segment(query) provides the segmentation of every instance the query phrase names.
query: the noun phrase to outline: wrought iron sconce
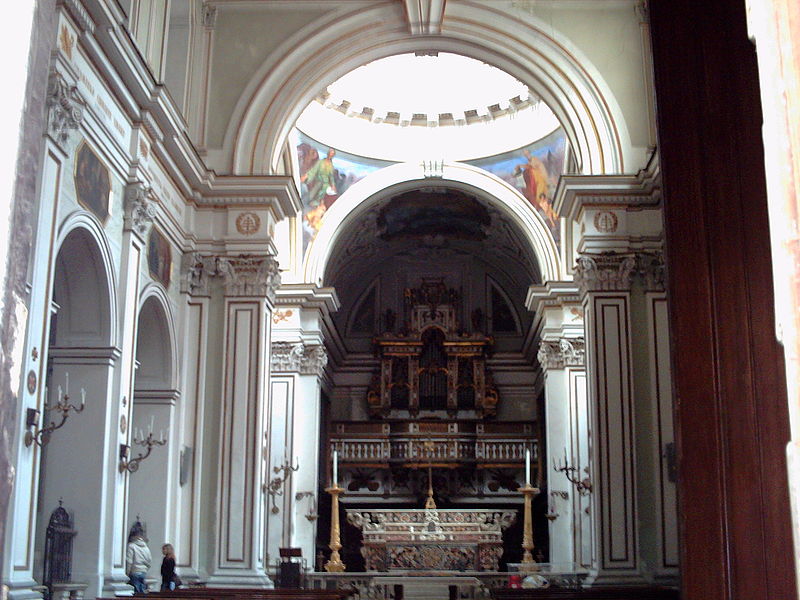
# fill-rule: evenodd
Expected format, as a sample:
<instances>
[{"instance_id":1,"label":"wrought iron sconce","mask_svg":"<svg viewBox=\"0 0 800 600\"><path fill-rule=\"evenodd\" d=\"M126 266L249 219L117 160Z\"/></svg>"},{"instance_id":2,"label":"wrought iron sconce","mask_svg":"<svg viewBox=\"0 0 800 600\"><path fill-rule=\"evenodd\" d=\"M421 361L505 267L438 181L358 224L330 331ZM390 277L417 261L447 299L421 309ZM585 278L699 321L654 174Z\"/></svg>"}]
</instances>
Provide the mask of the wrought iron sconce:
<instances>
[{"instance_id":1,"label":"wrought iron sconce","mask_svg":"<svg viewBox=\"0 0 800 600\"><path fill-rule=\"evenodd\" d=\"M580 468L569 465L567 459L566 448L564 451L564 463L557 465L555 459L553 461L553 466L555 471L564 473L567 479L573 484L580 495L583 496L592 492L592 483L588 476L588 467L582 469L587 476L580 480L579 469Z\"/></svg>"},{"instance_id":2,"label":"wrought iron sconce","mask_svg":"<svg viewBox=\"0 0 800 600\"><path fill-rule=\"evenodd\" d=\"M288 480L292 472L299 471L299 464L296 457L295 466L291 466L291 464L285 456L284 458L284 464L280 466L274 466L273 471L276 475L283 472L283 475L274 477L268 484L267 490L271 498L272 506L271 510L272 514L277 514L279 509L276 503L276 497L284 494L283 486Z\"/></svg>"},{"instance_id":3,"label":"wrought iron sconce","mask_svg":"<svg viewBox=\"0 0 800 600\"><path fill-rule=\"evenodd\" d=\"M85 390L81 388L81 404L78 406L70 404L68 391L69 383L69 376L67 372L66 379L67 383L66 392L62 394L62 388L58 385L58 398L56 404L52 406L45 405L44 415L51 411L60 412L61 420L57 425L54 419L45 427L39 430L38 425L40 412L34 408L28 408L26 414L26 431L24 440L26 447L30 447L34 443L40 447L44 447L49 443L51 434L62 427L68 419L72 410L75 413L81 413L85 407ZM45 399L48 393L45 390Z\"/></svg>"},{"instance_id":4,"label":"wrought iron sconce","mask_svg":"<svg viewBox=\"0 0 800 600\"><path fill-rule=\"evenodd\" d=\"M155 439L151 430L146 438L142 438L141 433L139 438L134 437L133 442L141 446L147 450L143 453L140 452L135 458L128 460L130 447L124 444L120 444L119 453L119 472L123 473L126 471L132 473L138 471L141 463L148 458L152 451L153 447L166 445L168 439L163 437L163 430L159 440Z\"/></svg>"},{"instance_id":5,"label":"wrought iron sconce","mask_svg":"<svg viewBox=\"0 0 800 600\"><path fill-rule=\"evenodd\" d=\"M569 495L567 491L559 491L555 490L550 492L550 500L548 504L548 512L545 514L546 518L552 522L560 516L556 510L555 499L557 496L565 500L568 499Z\"/></svg>"},{"instance_id":6,"label":"wrought iron sconce","mask_svg":"<svg viewBox=\"0 0 800 600\"><path fill-rule=\"evenodd\" d=\"M295 500L299 501L307 497L311 498L309 505L308 510L304 516L308 521L312 522L318 519L316 498L313 491L303 491L295 493Z\"/></svg>"}]
</instances>

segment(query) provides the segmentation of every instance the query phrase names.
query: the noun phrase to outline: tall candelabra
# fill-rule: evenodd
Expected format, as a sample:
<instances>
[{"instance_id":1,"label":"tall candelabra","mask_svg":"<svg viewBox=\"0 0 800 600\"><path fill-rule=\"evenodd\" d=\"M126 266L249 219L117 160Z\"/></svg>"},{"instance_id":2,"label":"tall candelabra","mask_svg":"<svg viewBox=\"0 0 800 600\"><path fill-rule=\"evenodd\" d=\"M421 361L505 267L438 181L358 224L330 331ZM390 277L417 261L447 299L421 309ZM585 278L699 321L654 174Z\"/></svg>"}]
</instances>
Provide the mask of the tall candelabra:
<instances>
[{"instance_id":1,"label":"tall candelabra","mask_svg":"<svg viewBox=\"0 0 800 600\"><path fill-rule=\"evenodd\" d=\"M325 570L329 572L343 572L345 569L345 565L342 561L339 552L341 548L340 537L339 506L339 497L345 490L338 485L338 453L335 449L333 453L332 485L324 490L331 495L331 519L330 540L329 547L331 551L330 559L325 565Z\"/></svg>"},{"instance_id":2,"label":"tall candelabra","mask_svg":"<svg viewBox=\"0 0 800 600\"><path fill-rule=\"evenodd\" d=\"M533 557L532 552L534 548L533 537L532 508L532 498L539 493L539 489L531 486L527 481L525 485L517 490L524 495L524 513L523 536L522 548L524 552L520 570L524 572L529 572L538 570L537 564Z\"/></svg>"},{"instance_id":3,"label":"tall candelabra","mask_svg":"<svg viewBox=\"0 0 800 600\"><path fill-rule=\"evenodd\" d=\"M531 463L530 450L526 448L525 457L525 485L518 489L524 496L524 509L523 540L522 544L523 552L523 557L520 570L524 572L530 572L538 570L537 564L533 557L532 552L534 547L533 538L532 507L532 498L539 493L539 489L531 486Z\"/></svg>"}]
</instances>

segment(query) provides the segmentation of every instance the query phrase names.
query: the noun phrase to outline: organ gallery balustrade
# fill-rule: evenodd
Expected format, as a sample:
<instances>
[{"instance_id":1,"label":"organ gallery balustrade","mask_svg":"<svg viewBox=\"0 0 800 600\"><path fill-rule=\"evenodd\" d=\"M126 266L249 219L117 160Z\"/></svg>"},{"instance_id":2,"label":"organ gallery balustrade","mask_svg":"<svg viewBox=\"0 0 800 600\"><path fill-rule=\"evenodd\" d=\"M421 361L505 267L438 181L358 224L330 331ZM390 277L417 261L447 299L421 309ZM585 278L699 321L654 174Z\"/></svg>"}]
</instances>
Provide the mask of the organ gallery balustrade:
<instances>
[{"instance_id":1,"label":"organ gallery balustrade","mask_svg":"<svg viewBox=\"0 0 800 600\"><path fill-rule=\"evenodd\" d=\"M525 449L530 447L533 460L538 462L538 440L533 437L534 422L498 422L486 423L403 421L391 423L358 422L334 421L330 437L330 453L336 448L340 463L355 467L364 466L378 467L397 466L411 467L432 464L436 466L455 466L466 463L481 467L518 467L525 460Z\"/></svg>"}]
</instances>

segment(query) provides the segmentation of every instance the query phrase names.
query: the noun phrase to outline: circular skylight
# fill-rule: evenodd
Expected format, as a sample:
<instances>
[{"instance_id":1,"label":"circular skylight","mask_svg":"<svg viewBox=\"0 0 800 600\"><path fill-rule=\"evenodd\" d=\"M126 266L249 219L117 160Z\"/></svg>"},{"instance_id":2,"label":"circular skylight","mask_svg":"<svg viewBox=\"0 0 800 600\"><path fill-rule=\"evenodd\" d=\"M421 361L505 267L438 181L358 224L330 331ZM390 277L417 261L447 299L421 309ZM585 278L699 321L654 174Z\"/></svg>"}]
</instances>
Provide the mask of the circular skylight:
<instances>
[{"instance_id":1,"label":"circular skylight","mask_svg":"<svg viewBox=\"0 0 800 600\"><path fill-rule=\"evenodd\" d=\"M317 100L309 105L298 120L297 127L311 137L323 143L354 154L395 161L435 160L460 161L494 155L526 145L550 133L560 125L553 112L523 84L505 72L477 60L449 53L432 55L405 54L378 60L358 68L331 84Z\"/></svg>"},{"instance_id":2,"label":"circular skylight","mask_svg":"<svg viewBox=\"0 0 800 600\"><path fill-rule=\"evenodd\" d=\"M455 54L441 53L436 56L407 54L394 56L378 60L358 68L344 76L327 88L332 102L350 101L353 109L361 111L364 106L374 109L376 114L399 112L401 119L410 120L414 114L426 114L431 121L443 113L462 114L470 110L486 111L487 107L503 102L508 105L510 98L527 99L529 92L526 86L501 70L476 60Z\"/></svg>"}]
</instances>

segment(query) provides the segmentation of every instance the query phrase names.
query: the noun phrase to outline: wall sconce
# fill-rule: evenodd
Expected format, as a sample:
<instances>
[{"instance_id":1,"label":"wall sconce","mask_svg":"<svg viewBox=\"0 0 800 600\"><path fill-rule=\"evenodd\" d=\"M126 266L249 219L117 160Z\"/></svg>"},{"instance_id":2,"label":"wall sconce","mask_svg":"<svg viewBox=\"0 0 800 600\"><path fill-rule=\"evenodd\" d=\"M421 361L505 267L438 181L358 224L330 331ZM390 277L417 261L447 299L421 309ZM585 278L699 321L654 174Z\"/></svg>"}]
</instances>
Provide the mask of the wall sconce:
<instances>
[{"instance_id":1,"label":"wall sconce","mask_svg":"<svg viewBox=\"0 0 800 600\"><path fill-rule=\"evenodd\" d=\"M308 510L304 516L308 521L312 522L318 519L316 498L313 491L303 491L295 493L295 500L299 501L307 497L311 498L309 505Z\"/></svg>"},{"instance_id":2,"label":"wall sconce","mask_svg":"<svg viewBox=\"0 0 800 600\"><path fill-rule=\"evenodd\" d=\"M44 415L51 411L56 411L61 413L61 420L57 425L54 419L48 426L38 429L39 411L34 408L27 409L26 418L26 431L24 440L26 447L30 447L34 443L40 447L44 447L49 443L51 434L65 424L70 415L70 411L77 413L83 412L85 405L85 390L81 388L81 404L77 406L70 404L68 391L69 383L69 375L67 372L66 377L66 392L62 394L62 388L58 385L58 398L56 404L51 407L47 405L47 388L45 388L45 406Z\"/></svg>"},{"instance_id":3,"label":"wall sconce","mask_svg":"<svg viewBox=\"0 0 800 600\"><path fill-rule=\"evenodd\" d=\"M580 475L575 475L581 470L577 467L569 465L567 459L566 448L564 451L564 463L557 465L554 458L553 463L553 467L556 472L562 472L566 477L576 488L581 497L592 492L592 483L588 476L588 467L584 468L584 472L587 476L582 479L579 479Z\"/></svg>"},{"instance_id":4,"label":"wall sconce","mask_svg":"<svg viewBox=\"0 0 800 600\"><path fill-rule=\"evenodd\" d=\"M283 465L272 467L275 474L283 473L283 475L274 477L269 483L267 490L271 498L272 504L271 513L276 515L279 511L276 501L276 496L282 496L284 492L283 487L291 475L291 473L299 470L299 463L296 457L295 467L292 467L285 455Z\"/></svg>"},{"instance_id":5,"label":"wall sconce","mask_svg":"<svg viewBox=\"0 0 800 600\"><path fill-rule=\"evenodd\" d=\"M160 439L156 440L153 435L151 422L151 430L146 438L143 438L143 433L139 431L139 437L134 436L133 442L145 448L146 452L142 455L141 451L136 458L128 460L130 447L120 443L120 453L119 472L123 473L126 471L132 473L138 471L141 462L148 458L152 451L153 447L165 445L168 441L163 435L163 429L161 432Z\"/></svg>"}]
</instances>

